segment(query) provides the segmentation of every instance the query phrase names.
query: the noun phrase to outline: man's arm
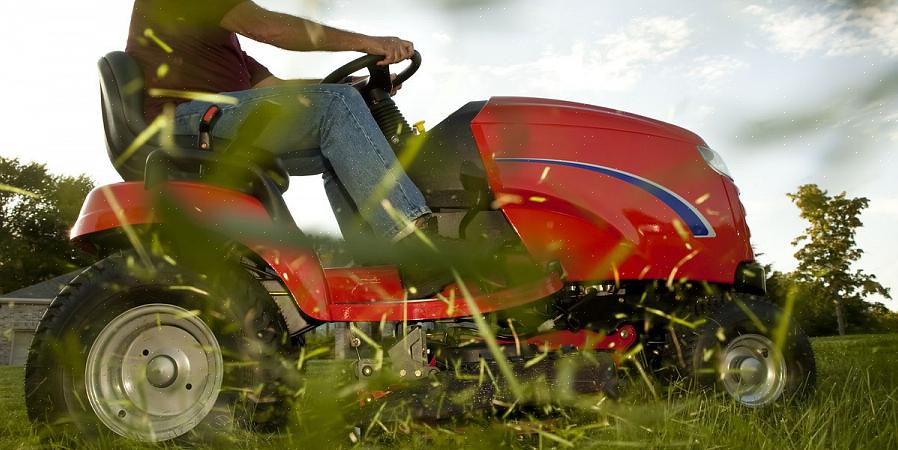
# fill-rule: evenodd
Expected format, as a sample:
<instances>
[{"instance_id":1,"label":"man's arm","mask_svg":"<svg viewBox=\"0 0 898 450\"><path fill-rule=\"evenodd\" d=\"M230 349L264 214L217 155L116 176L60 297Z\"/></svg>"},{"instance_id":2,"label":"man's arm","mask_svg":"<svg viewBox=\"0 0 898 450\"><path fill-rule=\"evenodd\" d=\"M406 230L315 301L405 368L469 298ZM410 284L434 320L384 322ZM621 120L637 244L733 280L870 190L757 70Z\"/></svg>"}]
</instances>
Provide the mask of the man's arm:
<instances>
[{"instance_id":1,"label":"man's arm","mask_svg":"<svg viewBox=\"0 0 898 450\"><path fill-rule=\"evenodd\" d=\"M394 63L410 58L414 51L413 43L394 37L374 37L333 28L305 19L286 14L269 11L249 0L235 6L222 18L220 24L223 28L261 42L267 43L286 50L303 51L355 51L378 55L385 55L385 59L378 64L384 65Z\"/></svg>"}]
</instances>

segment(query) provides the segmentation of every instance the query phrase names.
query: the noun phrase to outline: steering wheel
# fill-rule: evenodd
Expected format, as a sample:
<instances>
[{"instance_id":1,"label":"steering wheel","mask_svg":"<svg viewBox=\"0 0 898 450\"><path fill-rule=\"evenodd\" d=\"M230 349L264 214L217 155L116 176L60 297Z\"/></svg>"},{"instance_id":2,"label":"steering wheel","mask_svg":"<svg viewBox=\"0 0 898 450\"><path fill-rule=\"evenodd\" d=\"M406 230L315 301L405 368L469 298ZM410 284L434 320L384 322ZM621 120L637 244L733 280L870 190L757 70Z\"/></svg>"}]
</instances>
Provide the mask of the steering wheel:
<instances>
[{"instance_id":1,"label":"steering wheel","mask_svg":"<svg viewBox=\"0 0 898 450\"><path fill-rule=\"evenodd\" d=\"M383 55L364 55L336 69L322 80L320 84L328 84L339 83L352 74L362 69L367 68L371 77L364 85L359 88L363 93L375 89L381 89L388 93L392 91L393 86L401 84L406 81L417 72L421 64L421 56L418 51L414 51L409 66L400 73L395 80L390 80L390 75L389 66L380 66L376 64L385 58Z\"/></svg>"}]
</instances>

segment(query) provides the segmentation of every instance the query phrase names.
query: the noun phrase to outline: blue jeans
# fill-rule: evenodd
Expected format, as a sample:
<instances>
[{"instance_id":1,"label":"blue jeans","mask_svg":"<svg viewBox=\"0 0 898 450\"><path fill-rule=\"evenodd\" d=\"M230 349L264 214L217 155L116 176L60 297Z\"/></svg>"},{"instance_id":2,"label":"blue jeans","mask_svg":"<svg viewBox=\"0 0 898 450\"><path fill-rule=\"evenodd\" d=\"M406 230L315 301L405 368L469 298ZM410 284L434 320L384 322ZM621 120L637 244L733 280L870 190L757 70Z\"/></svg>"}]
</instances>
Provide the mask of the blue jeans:
<instances>
[{"instance_id":1,"label":"blue jeans","mask_svg":"<svg viewBox=\"0 0 898 450\"><path fill-rule=\"evenodd\" d=\"M224 93L239 100L237 105L221 105L222 114L212 131L214 137L233 140L240 126L260 101L271 101L282 106L282 113L270 123L253 145L278 155L286 164L291 175L306 175L323 174L326 193L341 227L358 211L375 233L389 239L398 236L406 227L406 223L430 212L420 191L402 170L391 147L378 127L361 95L351 86L340 84L326 85L279 86ZM211 103L201 101L190 101L178 105L175 114L175 135L197 135L200 118ZM387 201L403 220L396 220L382 204Z\"/></svg>"}]
</instances>

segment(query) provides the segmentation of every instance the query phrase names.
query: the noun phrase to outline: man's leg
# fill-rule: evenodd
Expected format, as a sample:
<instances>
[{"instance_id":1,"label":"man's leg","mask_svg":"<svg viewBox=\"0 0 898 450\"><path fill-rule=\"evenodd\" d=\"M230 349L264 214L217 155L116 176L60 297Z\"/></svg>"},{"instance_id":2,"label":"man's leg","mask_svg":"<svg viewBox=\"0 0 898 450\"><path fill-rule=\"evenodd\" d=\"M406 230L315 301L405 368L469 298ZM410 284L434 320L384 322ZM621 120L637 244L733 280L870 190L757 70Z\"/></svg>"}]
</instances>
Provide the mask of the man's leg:
<instances>
[{"instance_id":1,"label":"man's leg","mask_svg":"<svg viewBox=\"0 0 898 450\"><path fill-rule=\"evenodd\" d=\"M322 155L310 156L308 151L303 152L291 152L282 154L282 159L289 173L297 176L322 174L325 192L343 237L346 242L353 246L362 244L375 235L374 232L364 219L360 216L358 208L344 187Z\"/></svg>"},{"instance_id":2,"label":"man's leg","mask_svg":"<svg viewBox=\"0 0 898 450\"><path fill-rule=\"evenodd\" d=\"M373 235L373 231L367 223L360 215L357 207L341 182L331 170L325 170L322 175L326 194L340 228L342 234L345 240L351 245L360 244Z\"/></svg>"},{"instance_id":3,"label":"man's leg","mask_svg":"<svg viewBox=\"0 0 898 450\"><path fill-rule=\"evenodd\" d=\"M415 184L411 181L398 162L394 152L376 123L362 97L355 89L345 85L333 85L337 98L331 106L327 120L322 129L321 151L332 168L337 182L329 191L329 198L336 198L336 194L348 194L358 212L366 219L372 230L385 237L396 238L409 231L408 224L418 218L431 212L426 205L423 195ZM360 148L366 149L363 156L358 153Z\"/></svg>"},{"instance_id":4,"label":"man's leg","mask_svg":"<svg viewBox=\"0 0 898 450\"><path fill-rule=\"evenodd\" d=\"M430 212L420 191L399 166L392 149L377 126L360 94L349 85L316 85L266 88L225 94L237 97L239 104L222 106L223 113L213 132L218 138L233 139L240 125L262 101L271 101L280 105L283 111L274 119L254 144L277 154L293 154L307 149L312 161L319 154L331 168L347 194L374 231L381 236L392 239L402 234L408 223ZM193 131L208 103L193 101L178 106L176 116L176 132ZM324 170L313 169L319 173Z\"/></svg>"}]
</instances>

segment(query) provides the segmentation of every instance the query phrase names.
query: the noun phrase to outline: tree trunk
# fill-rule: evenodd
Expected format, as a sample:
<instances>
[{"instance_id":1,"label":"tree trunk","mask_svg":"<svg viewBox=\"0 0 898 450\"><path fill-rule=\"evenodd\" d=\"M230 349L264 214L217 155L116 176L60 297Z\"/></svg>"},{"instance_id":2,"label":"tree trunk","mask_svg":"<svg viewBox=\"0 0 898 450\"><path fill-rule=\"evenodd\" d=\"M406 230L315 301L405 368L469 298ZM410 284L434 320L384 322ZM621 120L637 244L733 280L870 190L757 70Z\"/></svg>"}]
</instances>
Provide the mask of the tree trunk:
<instances>
[{"instance_id":1,"label":"tree trunk","mask_svg":"<svg viewBox=\"0 0 898 450\"><path fill-rule=\"evenodd\" d=\"M840 336L844 336L846 332L845 329L845 320L842 302L840 299L836 299L834 302L837 321L838 332Z\"/></svg>"}]
</instances>

